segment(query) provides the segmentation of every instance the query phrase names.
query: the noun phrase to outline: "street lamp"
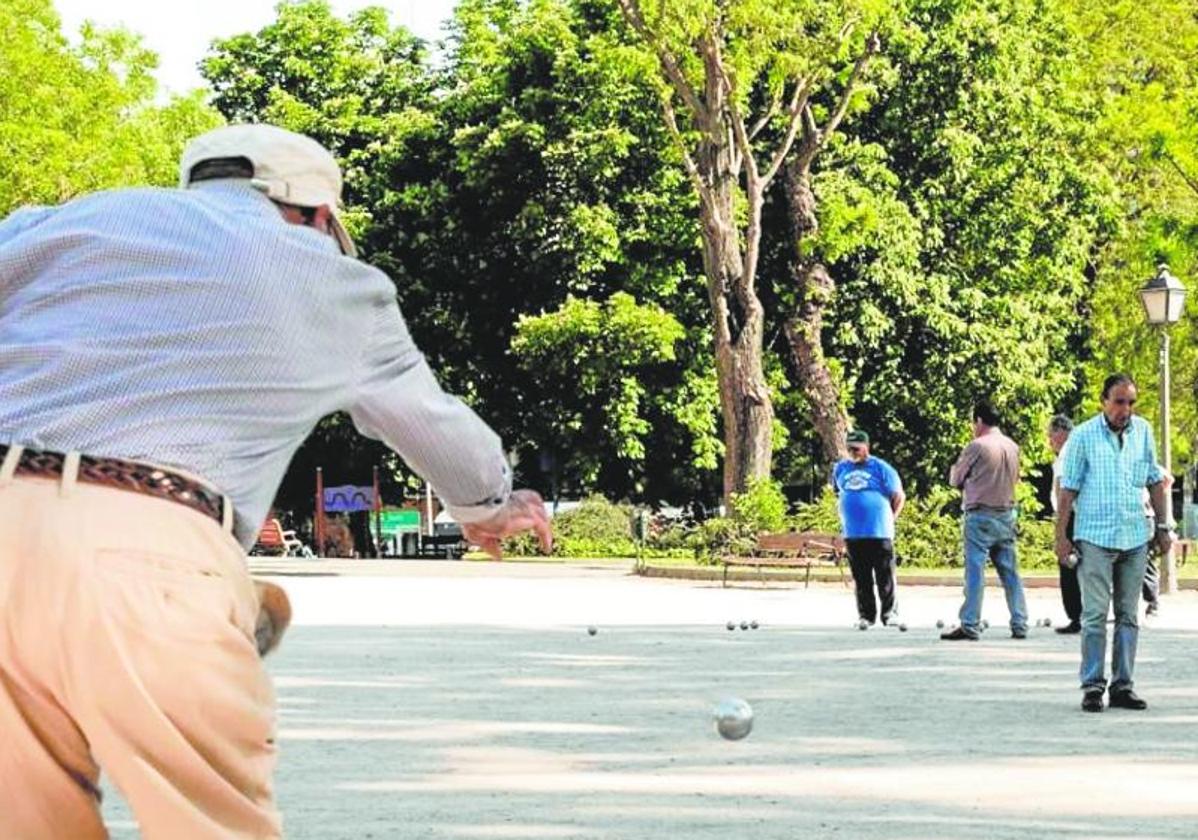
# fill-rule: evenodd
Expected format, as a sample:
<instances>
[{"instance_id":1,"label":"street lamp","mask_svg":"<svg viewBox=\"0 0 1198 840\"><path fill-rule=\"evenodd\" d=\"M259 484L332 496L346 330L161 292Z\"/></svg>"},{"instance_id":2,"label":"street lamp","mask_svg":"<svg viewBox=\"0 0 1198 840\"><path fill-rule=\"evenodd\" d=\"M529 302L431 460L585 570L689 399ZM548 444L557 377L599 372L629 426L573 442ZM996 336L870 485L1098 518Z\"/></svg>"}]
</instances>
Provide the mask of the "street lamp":
<instances>
[{"instance_id":1,"label":"street lamp","mask_svg":"<svg viewBox=\"0 0 1198 840\"><path fill-rule=\"evenodd\" d=\"M1161 461L1168 475L1172 476L1170 432L1170 349L1169 326L1179 320L1182 313L1186 289L1178 279L1169 272L1167 265L1161 263L1155 276L1138 292L1144 307L1149 325L1160 327L1160 397ZM1176 569L1172 548L1161 560L1161 592L1168 594L1176 592ZM1165 522L1173 522L1171 489L1165 489Z\"/></svg>"}]
</instances>

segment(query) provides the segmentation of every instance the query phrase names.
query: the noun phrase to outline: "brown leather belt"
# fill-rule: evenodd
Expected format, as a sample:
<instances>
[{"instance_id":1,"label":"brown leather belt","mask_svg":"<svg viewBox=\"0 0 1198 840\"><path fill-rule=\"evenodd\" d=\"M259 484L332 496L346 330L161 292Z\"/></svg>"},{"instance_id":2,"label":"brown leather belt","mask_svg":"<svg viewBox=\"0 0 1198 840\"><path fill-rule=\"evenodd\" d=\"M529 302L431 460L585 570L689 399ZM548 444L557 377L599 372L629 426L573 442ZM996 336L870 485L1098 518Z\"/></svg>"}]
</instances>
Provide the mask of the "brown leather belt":
<instances>
[{"instance_id":1,"label":"brown leather belt","mask_svg":"<svg viewBox=\"0 0 1198 840\"><path fill-rule=\"evenodd\" d=\"M137 493L177 503L196 511L222 524L224 516L224 497L212 489L192 479L151 465L111 458L99 458L82 455L80 459L77 477L78 481ZM62 453L24 449L21 454L15 472L16 476L40 477L57 479L62 477L66 457ZM5 457L10 447L0 443L0 462Z\"/></svg>"}]
</instances>

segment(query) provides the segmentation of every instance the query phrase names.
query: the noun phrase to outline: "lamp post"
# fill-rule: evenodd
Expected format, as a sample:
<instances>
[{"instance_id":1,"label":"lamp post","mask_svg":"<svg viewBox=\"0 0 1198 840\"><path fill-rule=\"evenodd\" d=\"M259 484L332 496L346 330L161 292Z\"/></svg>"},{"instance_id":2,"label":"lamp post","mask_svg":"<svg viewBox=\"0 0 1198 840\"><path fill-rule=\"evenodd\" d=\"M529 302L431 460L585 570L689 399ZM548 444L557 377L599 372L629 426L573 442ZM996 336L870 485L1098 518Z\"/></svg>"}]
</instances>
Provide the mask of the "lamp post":
<instances>
[{"instance_id":1,"label":"lamp post","mask_svg":"<svg viewBox=\"0 0 1198 840\"><path fill-rule=\"evenodd\" d=\"M1170 430L1170 347L1169 326L1179 319L1182 312L1186 290L1182 283L1169 272L1167 265L1161 263L1155 276L1138 292L1144 307L1147 320L1149 324L1160 328L1160 399L1161 461L1168 475L1172 476ZM1161 592L1172 595L1177 590L1175 560L1172 549L1161 559ZM1166 489L1164 514L1167 523L1173 521L1172 490Z\"/></svg>"}]
</instances>

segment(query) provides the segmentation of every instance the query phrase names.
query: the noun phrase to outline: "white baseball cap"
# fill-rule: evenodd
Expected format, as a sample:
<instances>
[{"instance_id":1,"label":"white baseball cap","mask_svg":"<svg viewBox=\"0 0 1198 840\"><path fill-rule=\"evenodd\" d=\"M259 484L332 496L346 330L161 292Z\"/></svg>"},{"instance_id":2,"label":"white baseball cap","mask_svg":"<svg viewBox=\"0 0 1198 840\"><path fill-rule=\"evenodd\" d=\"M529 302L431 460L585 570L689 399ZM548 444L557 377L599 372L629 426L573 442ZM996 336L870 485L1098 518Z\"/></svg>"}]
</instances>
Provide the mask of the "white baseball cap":
<instances>
[{"instance_id":1,"label":"white baseball cap","mask_svg":"<svg viewBox=\"0 0 1198 840\"><path fill-rule=\"evenodd\" d=\"M184 150L180 163L180 186L186 188L191 182L192 168L204 161L226 158L246 158L254 169L249 183L275 201L304 208L326 205L332 210L332 232L345 256L356 257L356 249L339 216L338 205L342 187L342 177L338 164L329 151L309 137L267 124L240 124L218 128L193 139Z\"/></svg>"}]
</instances>

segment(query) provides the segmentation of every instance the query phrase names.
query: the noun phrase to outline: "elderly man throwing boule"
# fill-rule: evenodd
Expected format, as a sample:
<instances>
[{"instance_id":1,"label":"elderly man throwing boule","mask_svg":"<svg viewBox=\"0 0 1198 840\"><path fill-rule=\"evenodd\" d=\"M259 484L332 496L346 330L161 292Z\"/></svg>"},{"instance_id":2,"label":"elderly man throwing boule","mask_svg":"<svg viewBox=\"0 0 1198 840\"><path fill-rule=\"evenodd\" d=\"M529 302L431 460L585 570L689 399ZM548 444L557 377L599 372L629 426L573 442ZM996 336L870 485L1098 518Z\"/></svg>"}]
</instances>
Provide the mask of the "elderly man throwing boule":
<instances>
[{"instance_id":1,"label":"elderly man throwing boule","mask_svg":"<svg viewBox=\"0 0 1198 840\"><path fill-rule=\"evenodd\" d=\"M254 642L258 599L244 559L294 452L322 416L344 409L363 433L386 442L435 487L469 539L495 554L504 536L532 527L547 545L550 532L540 497L528 491L514 491L500 440L468 407L443 392L408 333L388 277L360 261L337 212L342 177L332 155L311 139L263 124L220 128L191 142L181 161L181 189L126 189L92 194L58 207L21 209L0 224L0 734L0 838L106 838L98 807L100 766L126 796L145 838L272 838L282 833L271 786L275 756L273 691Z\"/></svg>"}]
</instances>

